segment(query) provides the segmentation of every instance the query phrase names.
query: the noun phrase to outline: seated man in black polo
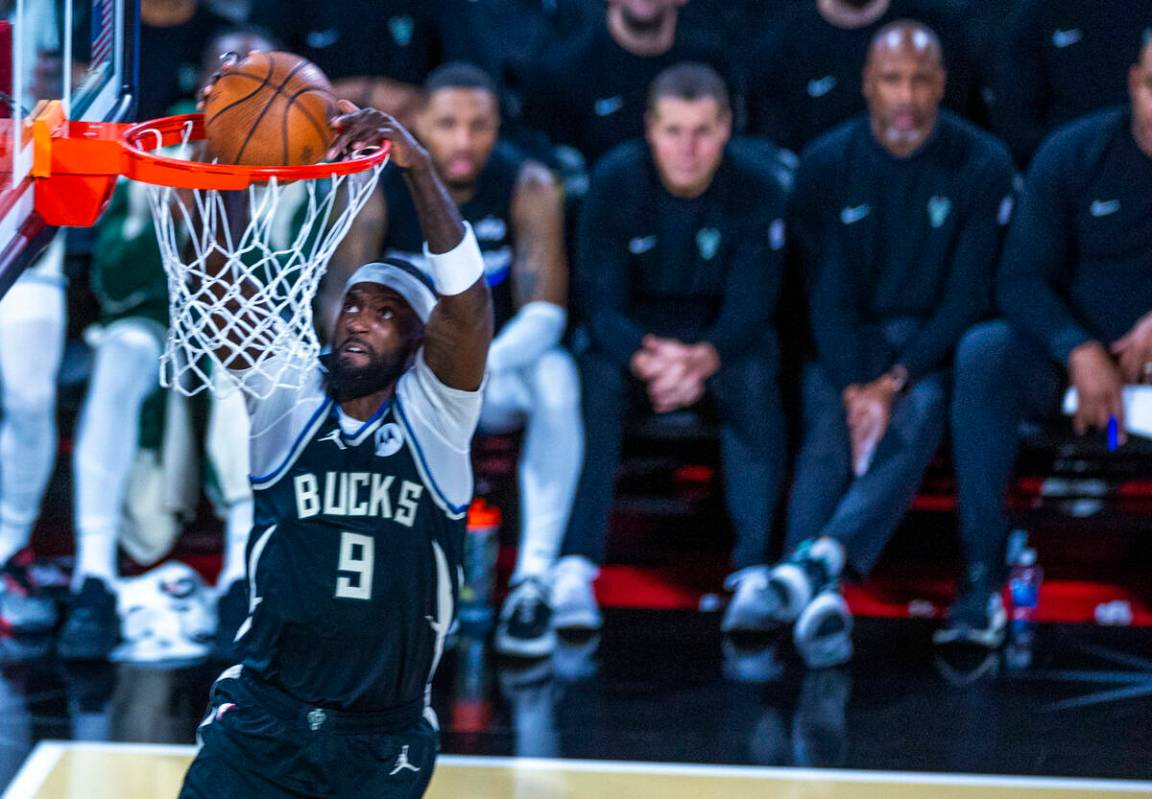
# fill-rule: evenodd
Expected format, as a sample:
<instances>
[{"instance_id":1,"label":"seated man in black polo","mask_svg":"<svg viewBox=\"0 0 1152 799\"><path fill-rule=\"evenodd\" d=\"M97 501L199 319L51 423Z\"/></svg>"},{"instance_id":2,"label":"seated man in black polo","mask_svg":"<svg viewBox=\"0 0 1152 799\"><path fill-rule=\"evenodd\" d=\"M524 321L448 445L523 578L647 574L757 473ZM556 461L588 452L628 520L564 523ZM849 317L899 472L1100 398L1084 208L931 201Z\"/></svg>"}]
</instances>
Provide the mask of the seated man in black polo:
<instances>
[{"instance_id":1,"label":"seated man in black polo","mask_svg":"<svg viewBox=\"0 0 1152 799\"><path fill-rule=\"evenodd\" d=\"M737 538L733 561L737 570L764 561L785 459L784 425L779 395L777 340L772 324L782 269L784 195L780 187L762 166L726 149L731 129L731 111L726 84L711 67L686 62L660 73L649 91L646 142L628 142L607 155L594 174L580 224L575 301L592 343L580 356L587 440L585 463L553 589L556 627L598 628L602 621L590 586L603 556L626 411L639 404L661 414L693 405L709 394L719 412L727 505Z\"/></svg>"},{"instance_id":2,"label":"seated man in black polo","mask_svg":"<svg viewBox=\"0 0 1152 799\"><path fill-rule=\"evenodd\" d=\"M1004 225L1010 212L1013 169L1006 147L940 107L946 80L939 40L926 25L899 20L875 33L862 82L869 112L819 139L802 158L796 181L794 232L800 243L809 293L816 360L806 367L803 382L804 436L796 467L787 525L787 560L754 576L763 599L762 614L742 622L750 630L795 621L793 640L810 665L828 665L851 657L851 617L839 590L839 578L846 569L863 576L870 571L907 510L944 433L953 349L963 333L986 313Z\"/></svg>"},{"instance_id":3,"label":"seated man in black polo","mask_svg":"<svg viewBox=\"0 0 1152 799\"><path fill-rule=\"evenodd\" d=\"M1114 417L1119 440L1124 440L1123 385L1152 382L1152 46L1146 42L1137 64L1128 71L1130 105L1093 114L1058 131L1036 152L1004 250L996 297L1006 318L975 327L964 337L957 352L953 428L960 525L966 570L948 625L936 635L938 642L963 641L995 646L1003 639L1004 617L1000 604L1008 526L1004 502L1019 448L1018 433L1022 420L1051 418L1058 412L1064 385L1074 386L1077 395L1076 430L1106 430Z\"/></svg>"}]
</instances>

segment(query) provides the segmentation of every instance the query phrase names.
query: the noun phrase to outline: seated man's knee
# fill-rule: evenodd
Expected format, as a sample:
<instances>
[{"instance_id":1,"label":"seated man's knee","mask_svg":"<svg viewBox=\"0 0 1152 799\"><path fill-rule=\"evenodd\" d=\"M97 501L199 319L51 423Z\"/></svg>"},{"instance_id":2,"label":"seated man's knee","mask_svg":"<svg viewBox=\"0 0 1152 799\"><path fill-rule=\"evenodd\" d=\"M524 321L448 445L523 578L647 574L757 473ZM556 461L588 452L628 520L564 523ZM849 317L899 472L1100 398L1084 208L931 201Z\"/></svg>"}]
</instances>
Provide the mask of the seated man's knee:
<instances>
[{"instance_id":1,"label":"seated man's knee","mask_svg":"<svg viewBox=\"0 0 1152 799\"><path fill-rule=\"evenodd\" d=\"M955 361L955 367L958 378L962 376L966 379L993 374L1002 369L1010 360L1013 352L1020 344L1019 336L1007 320L994 320L978 324L967 331L957 346Z\"/></svg>"}]
</instances>

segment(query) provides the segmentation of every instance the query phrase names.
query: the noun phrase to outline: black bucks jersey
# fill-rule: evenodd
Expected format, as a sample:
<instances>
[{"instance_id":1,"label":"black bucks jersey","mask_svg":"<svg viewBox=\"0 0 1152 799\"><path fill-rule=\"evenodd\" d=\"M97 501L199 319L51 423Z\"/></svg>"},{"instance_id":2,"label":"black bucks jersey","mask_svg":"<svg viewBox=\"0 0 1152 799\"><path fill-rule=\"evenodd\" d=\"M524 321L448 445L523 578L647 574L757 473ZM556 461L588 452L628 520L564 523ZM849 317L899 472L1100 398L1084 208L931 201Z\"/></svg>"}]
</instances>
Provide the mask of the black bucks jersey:
<instances>
[{"instance_id":1,"label":"black bucks jersey","mask_svg":"<svg viewBox=\"0 0 1152 799\"><path fill-rule=\"evenodd\" d=\"M516 185L525 161L499 143L478 176L474 195L459 207L460 214L472 227L484 259L486 281L492 296L495 329L497 333L516 312L513 285L514 240L511 208ZM423 267L423 235L416 210L399 170L386 170L381 179L381 185L386 197L388 224L381 257L397 257Z\"/></svg>"},{"instance_id":2,"label":"black bucks jersey","mask_svg":"<svg viewBox=\"0 0 1152 799\"><path fill-rule=\"evenodd\" d=\"M252 615L240 630L244 671L306 703L348 711L412 710L417 718L425 710L428 685L441 653L454 610L467 504L473 491L467 446L479 411L480 393L450 389L439 382L419 354L414 366L399 379L395 396L367 421L352 420L325 394L320 367L302 390L279 391L266 400L250 400L255 523L248 549Z\"/></svg>"}]
</instances>

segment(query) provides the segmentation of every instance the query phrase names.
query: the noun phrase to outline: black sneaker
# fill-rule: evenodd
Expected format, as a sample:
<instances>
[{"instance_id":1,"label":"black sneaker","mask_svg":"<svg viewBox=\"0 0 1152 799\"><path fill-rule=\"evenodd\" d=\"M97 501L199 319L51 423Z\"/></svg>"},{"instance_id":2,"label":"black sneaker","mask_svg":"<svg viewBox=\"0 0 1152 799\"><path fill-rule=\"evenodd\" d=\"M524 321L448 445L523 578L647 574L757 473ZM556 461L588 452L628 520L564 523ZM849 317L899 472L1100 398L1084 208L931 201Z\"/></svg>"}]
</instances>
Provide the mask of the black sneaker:
<instances>
[{"instance_id":1,"label":"black sneaker","mask_svg":"<svg viewBox=\"0 0 1152 799\"><path fill-rule=\"evenodd\" d=\"M939 645L966 644L995 649L1003 643L1007 627L1007 617L999 591L976 590L965 590L953 605L947 623L933 634L933 641Z\"/></svg>"},{"instance_id":2,"label":"black sneaker","mask_svg":"<svg viewBox=\"0 0 1152 799\"><path fill-rule=\"evenodd\" d=\"M514 585L502 608L495 636L494 645L497 652L504 655L529 658L545 657L552 653L556 645L556 635L552 625L552 610L549 604L547 589L539 578L528 578Z\"/></svg>"},{"instance_id":3,"label":"black sneaker","mask_svg":"<svg viewBox=\"0 0 1152 799\"><path fill-rule=\"evenodd\" d=\"M43 591L35 579L30 568L32 558L29 550L23 550L7 562L0 571L0 627L15 635L32 635L49 632L55 625L58 617L56 602Z\"/></svg>"},{"instance_id":4,"label":"black sneaker","mask_svg":"<svg viewBox=\"0 0 1152 799\"><path fill-rule=\"evenodd\" d=\"M66 619L58 639L57 650L59 657L64 660L82 661L107 659L120 639L120 621L117 611L117 599L102 579L87 576L82 585L80 591L71 595Z\"/></svg>"},{"instance_id":5,"label":"black sneaker","mask_svg":"<svg viewBox=\"0 0 1152 799\"><path fill-rule=\"evenodd\" d=\"M234 581L227 591L217 599L217 629L215 642L212 652L212 658L219 660L233 661L237 659L240 648L236 640L238 631L249 615L249 590L247 581L242 579Z\"/></svg>"}]
</instances>

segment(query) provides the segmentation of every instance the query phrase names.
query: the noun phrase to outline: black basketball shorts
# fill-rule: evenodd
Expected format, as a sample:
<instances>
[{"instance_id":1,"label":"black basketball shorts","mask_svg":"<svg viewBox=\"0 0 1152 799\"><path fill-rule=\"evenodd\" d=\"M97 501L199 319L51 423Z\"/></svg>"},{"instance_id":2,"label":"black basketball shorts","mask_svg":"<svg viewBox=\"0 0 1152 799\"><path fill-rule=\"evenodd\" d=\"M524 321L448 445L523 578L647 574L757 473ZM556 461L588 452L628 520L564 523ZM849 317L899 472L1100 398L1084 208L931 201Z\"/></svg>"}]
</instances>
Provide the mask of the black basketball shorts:
<instances>
[{"instance_id":1,"label":"black basketball shorts","mask_svg":"<svg viewBox=\"0 0 1152 799\"><path fill-rule=\"evenodd\" d=\"M423 795L431 779L439 743L439 732L424 717L400 731L377 724L378 718L337 712L309 706L235 678L221 678L213 687L209 711L198 731L201 747L185 778L180 799L352 799L417 799Z\"/></svg>"}]
</instances>

